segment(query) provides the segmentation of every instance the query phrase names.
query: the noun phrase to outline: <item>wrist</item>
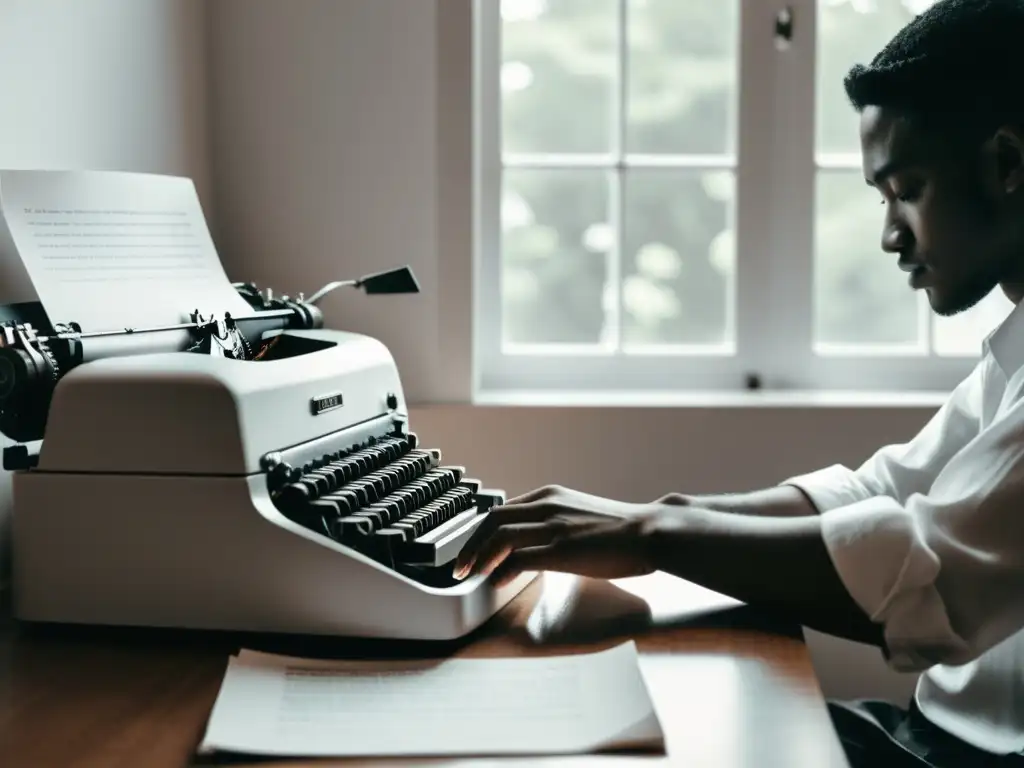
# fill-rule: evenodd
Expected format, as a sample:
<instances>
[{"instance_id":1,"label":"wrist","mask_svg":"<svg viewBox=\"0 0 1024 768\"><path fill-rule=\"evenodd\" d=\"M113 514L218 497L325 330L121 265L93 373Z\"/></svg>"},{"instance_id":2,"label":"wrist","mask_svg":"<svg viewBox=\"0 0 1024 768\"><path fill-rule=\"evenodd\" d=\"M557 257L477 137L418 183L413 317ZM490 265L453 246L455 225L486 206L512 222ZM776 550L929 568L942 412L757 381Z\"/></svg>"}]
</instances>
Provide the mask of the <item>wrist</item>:
<instances>
[{"instance_id":1,"label":"wrist","mask_svg":"<svg viewBox=\"0 0 1024 768\"><path fill-rule=\"evenodd\" d=\"M639 517L637 529L637 539L641 557L650 570L672 571L672 566L688 557L688 544L695 526L692 517L699 516L701 509L691 506L692 501L658 500L650 505Z\"/></svg>"}]
</instances>

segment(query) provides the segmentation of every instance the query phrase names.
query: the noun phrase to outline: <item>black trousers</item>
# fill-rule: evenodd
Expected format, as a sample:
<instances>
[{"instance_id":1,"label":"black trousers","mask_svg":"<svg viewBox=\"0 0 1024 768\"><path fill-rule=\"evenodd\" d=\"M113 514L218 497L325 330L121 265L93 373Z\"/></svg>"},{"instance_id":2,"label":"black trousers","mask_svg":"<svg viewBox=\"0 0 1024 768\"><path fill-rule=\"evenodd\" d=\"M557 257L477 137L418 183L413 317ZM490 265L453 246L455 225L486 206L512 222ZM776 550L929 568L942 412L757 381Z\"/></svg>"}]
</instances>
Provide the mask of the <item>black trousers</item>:
<instances>
[{"instance_id":1,"label":"black trousers","mask_svg":"<svg viewBox=\"0 0 1024 768\"><path fill-rule=\"evenodd\" d=\"M920 711L912 699L907 710L888 702L872 700L858 700L849 702L828 701L828 709L838 736L852 768L1024 768L1024 755L994 755L966 743L930 722Z\"/></svg>"}]
</instances>

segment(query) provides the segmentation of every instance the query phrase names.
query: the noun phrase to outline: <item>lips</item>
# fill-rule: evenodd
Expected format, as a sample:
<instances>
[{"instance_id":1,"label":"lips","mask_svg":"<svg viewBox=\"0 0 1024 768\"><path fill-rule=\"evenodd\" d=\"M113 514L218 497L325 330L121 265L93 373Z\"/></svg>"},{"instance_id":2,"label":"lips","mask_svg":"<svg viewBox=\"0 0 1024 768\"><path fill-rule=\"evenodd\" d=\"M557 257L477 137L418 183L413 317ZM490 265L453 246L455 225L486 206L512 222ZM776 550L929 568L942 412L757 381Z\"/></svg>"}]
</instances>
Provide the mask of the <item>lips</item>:
<instances>
[{"instance_id":1,"label":"lips","mask_svg":"<svg viewBox=\"0 0 1024 768\"><path fill-rule=\"evenodd\" d=\"M909 273L908 282L911 288L922 288L929 282L930 274L928 267L924 264L900 259L897 263L899 268L904 272Z\"/></svg>"}]
</instances>

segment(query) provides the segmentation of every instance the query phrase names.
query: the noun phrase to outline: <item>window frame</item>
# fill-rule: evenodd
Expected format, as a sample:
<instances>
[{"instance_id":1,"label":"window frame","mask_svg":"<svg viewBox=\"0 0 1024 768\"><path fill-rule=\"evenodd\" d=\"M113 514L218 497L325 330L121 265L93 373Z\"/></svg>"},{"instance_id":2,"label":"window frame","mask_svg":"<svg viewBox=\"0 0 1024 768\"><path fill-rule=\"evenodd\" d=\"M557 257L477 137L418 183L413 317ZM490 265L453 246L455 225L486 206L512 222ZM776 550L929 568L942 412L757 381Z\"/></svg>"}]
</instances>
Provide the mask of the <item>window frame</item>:
<instances>
[{"instance_id":1,"label":"window frame","mask_svg":"<svg viewBox=\"0 0 1024 768\"><path fill-rule=\"evenodd\" d=\"M784 5L758 0L739 0L738 31L736 151L731 163L735 184L736 267L732 319L735 337L732 353L673 354L668 350L647 354L550 349L507 353L501 344L501 193L503 158L501 150L500 101L501 33L500 0L474 0L474 228L472 393L475 400L510 392L598 393L715 392L731 394L753 388L777 391L950 391L977 363L977 356L943 357L929 353L927 345L915 350L837 350L822 355L813 345L814 205L818 172L860 171L859 156L817 156L815 131L816 25L817 0L792 0ZM619 0L620 75L617 93L618 141L624 133L624 16L627 0ZM608 167L619 173L638 164L623 161L618 146L613 146L614 163L604 166L596 156L554 158L569 167ZM792 36L786 45L777 45L774 34L777 15L786 7L792 14ZM621 243L622 199L609 198L610 220ZM709 167L706 155L689 161L677 157L664 164L679 168ZM551 158L518 157L513 166L551 167ZM617 246L609 256L612 276L620 275L621 255ZM919 294L922 322L933 322L923 295Z\"/></svg>"}]
</instances>

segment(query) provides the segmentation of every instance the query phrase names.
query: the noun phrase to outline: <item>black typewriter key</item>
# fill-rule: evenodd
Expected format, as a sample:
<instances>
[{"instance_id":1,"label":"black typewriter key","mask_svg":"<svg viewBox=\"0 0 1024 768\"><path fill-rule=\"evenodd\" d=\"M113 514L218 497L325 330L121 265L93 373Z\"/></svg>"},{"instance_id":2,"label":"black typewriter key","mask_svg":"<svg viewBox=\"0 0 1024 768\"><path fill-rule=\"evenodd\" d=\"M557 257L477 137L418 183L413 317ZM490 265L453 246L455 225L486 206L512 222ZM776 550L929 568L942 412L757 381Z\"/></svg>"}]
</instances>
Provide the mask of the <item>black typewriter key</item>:
<instances>
[{"instance_id":1,"label":"black typewriter key","mask_svg":"<svg viewBox=\"0 0 1024 768\"><path fill-rule=\"evenodd\" d=\"M399 516L403 516L412 512L415 507L415 500L409 492L404 489L394 494L395 503L399 506Z\"/></svg>"},{"instance_id":2,"label":"black typewriter key","mask_svg":"<svg viewBox=\"0 0 1024 768\"><path fill-rule=\"evenodd\" d=\"M345 480L344 474L341 463L335 460L327 463L321 467L320 472L332 475L338 485L342 484Z\"/></svg>"},{"instance_id":3,"label":"black typewriter key","mask_svg":"<svg viewBox=\"0 0 1024 768\"><path fill-rule=\"evenodd\" d=\"M390 470L395 478L396 489L410 480L412 469L411 465L403 460L400 460L391 465Z\"/></svg>"},{"instance_id":4,"label":"black typewriter key","mask_svg":"<svg viewBox=\"0 0 1024 768\"><path fill-rule=\"evenodd\" d=\"M278 503L281 509L295 509L300 508L306 504L311 497L308 487L304 484L298 483L292 483L282 488L278 497Z\"/></svg>"},{"instance_id":5,"label":"black typewriter key","mask_svg":"<svg viewBox=\"0 0 1024 768\"><path fill-rule=\"evenodd\" d=\"M395 549L406 540L403 532L390 528L385 528L375 533L373 539L375 544L379 546L386 552L391 553L393 557Z\"/></svg>"},{"instance_id":6,"label":"black typewriter key","mask_svg":"<svg viewBox=\"0 0 1024 768\"><path fill-rule=\"evenodd\" d=\"M443 505L435 501L431 506L424 510L424 515L415 521L416 531L417 536L423 535L437 524L437 517Z\"/></svg>"},{"instance_id":7,"label":"black typewriter key","mask_svg":"<svg viewBox=\"0 0 1024 768\"><path fill-rule=\"evenodd\" d=\"M434 497L438 496L444 491L444 482L443 475L436 473L432 473L432 476L429 477L427 481Z\"/></svg>"},{"instance_id":8,"label":"black typewriter key","mask_svg":"<svg viewBox=\"0 0 1024 768\"><path fill-rule=\"evenodd\" d=\"M345 462L343 469L344 469L346 482L351 482L359 477L362 473L360 465L358 461L349 457Z\"/></svg>"},{"instance_id":9,"label":"black typewriter key","mask_svg":"<svg viewBox=\"0 0 1024 768\"><path fill-rule=\"evenodd\" d=\"M400 491L390 495L386 501L395 508L395 519L398 519L413 511L412 501L407 494Z\"/></svg>"},{"instance_id":10,"label":"black typewriter key","mask_svg":"<svg viewBox=\"0 0 1024 768\"><path fill-rule=\"evenodd\" d=\"M400 473L396 469L389 468L381 471L382 480L384 485L385 496L391 494L400 487L401 483Z\"/></svg>"},{"instance_id":11,"label":"black typewriter key","mask_svg":"<svg viewBox=\"0 0 1024 768\"><path fill-rule=\"evenodd\" d=\"M369 508L379 512L383 515L382 527L391 524L396 521L401 517L401 512L399 506L393 502L389 502L385 500Z\"/></svg>"},{"instance_id":12,"label":"black typewriter key","mask_svg":"<svg viewBox=\"0 0 1024 768\"><path fill-rule=\"evenodd\" d=\"M372 530L378 530L386 525L386 513L382 510L378 510L373 507L360 510L351 516L354 517L365 518L371 522Z\"/></svg>"},{"instance_id":13,"label":"black typewriter key","mask_svg":"<svg viewBox=\"0 0 1024 768\"><path fill-rule=\"evenodd\" d=\"M388 530L399 531L405 541L412 541L416 536L414 527L412 523L404 520L391 526Z\"/></svg>"},{"instance_id":14,"label":"black typewriter key","mask_svg":"<svg viewBox=\"0 0 1024 768\"><path fill-rule=\"evenodd\" d=\"M332 489L333 479L327 475L316 471L312 471L305 476L313 482L317 495L329 493Z\"/></svg>"},{"instance_id":15,"label":"black typewriter key","mask_svg":"<svg viewBox=\"0 0 1024 768\"><path fill-rule=\"evenodd\" d=\"M412 499L414 506L418 507L425 503L430 497L430 489L429 485L426 481L421 479L412 482L406 487Z\"/></svg>"},{"instance_id":16,"label":"black typewriter key","mask_svg":"<svg viewBox=\"0 0 1024 768\"><path fill-rule=\"evenodd\" d=\"M314 530L319 527L321 515L320 511L308 504L285 511L285 516L301 526Z\"/></svg>"},{"instance_id":17,"label":"black typewriter key","mask_svg":"<svg viewBox=\"0 0 1024 768\"><path fill-rule=\"evenodd\" d=\"M362 479L360 479L349 486L356 497L361 507L369 505L372 501L370 496L372 489L369 483Z\"/></svg>"},{"instance_id":18,"label":"black typewriter key","mask_svg":"<svg viewBox=\"0 0 1024 768\"><path fill-rule=\"evenodd\" d=\"M375 504L361 510L357 514L369 517L374 520L374 529L378 530L390 524L391 522L391 516L387 507L380 504Z\"/></svg>"},{"instance_id":19,"label":"black typewriter key","mask_svg":"<svg viewBox=\"0 0 1024 768\"><path fill-rule=\"evenodd\" d=\"M315 470L310 474L325 478L327 483L327 491L321 491L321 493L329 492L335 490L338 486L338 481L334 473L322 467L321 469Z\"/></svg>"},{"instance_id":20,"label":"black typewriter key","mask_svg":"<svg viewBox=\"0 0 1024 768\"><path fill-rule=\"evenodd\" d=\"M336 499L325 497L313 501L309 503L310 508L316 510L318 514L322 514L333 518L348 515L352 512L347 503L341 503Z\"/></svg>"},{"instance_id":21,"label":"black typewriter key","mask_svg":"<svg viewBox=\"0 0 1024 768\"><path fill-rule=\"evenodd\" d=\"M380 499L385 494L382 479L376 472L364 479L367 500L370 504L374 503Z\"/></svg>"},{"instance_id":22,"label":"black typewriter key","mask_svg":"<svg viewBox=\"0 0 1024 768\"><path fill-rule=\"evenodd\" d=\"M457 497L446 497L443 501L435 517L434 524L436 526L446 521L454 515L457 501Z\"/></svg>"},{"instance_id":23,"label":"black typewriter key","mask_svg":"<svg viewBox=\"0 0 1024 768\"><path fill-rule=\"evenodd\" d=\"M445 506L444 501L434 502L432 506L426 510L426 514L422 520L422 526L418 534L421 535L438 525Z\"/></svg>"},{"instance_id":24,"label":"black typewriter key","mask_svg":"<svg viewBox=\"0 0 1024 768\"><path fill-rule=\"evenodd\" d=\"M304 473L295 481L294 485L300 485L305 488L308 496L312 498L318 495L316 479L311 477L308 473Z\"/></svg>"},{"instance_id":25,"label":"black typewriter key","mask_svg":"<svg viewBox=\"0 0 1024 768\"><path fill-rule=\"evenodd\" d=\"M397 489L404 481L403 472L401 468L396 466L389 466L388 468L381 470L383 476L386 484L386 488L389 493Z\"/></svg>"},{"instance_id":26,"label":"black typewriter key","mask_svg":"<svg viewBox=\"0 0 1024 768\"><path fill-rule=\"evenodd\" d=\"M365 517L351 515L339 519L334 526L338 534L338 538L343 540L355 538L371 534L373 531L372 521Z\"/></svg>"},{"instance_id":27,"label":"black typewriter key","mask_svg":"<svg viewBox=\"0 0 1024 768\"><path fill-rule=\"evenodd\" d=\"M375 472L367 477L366 481L368 486L368 495L371 499L371 504L383 497L387 493L386 482L380 472Z\"/></svg>"},{"instance_id":28,"label":"black typewriter key","mask_svg":"<svg viewBox=\"0 0 1024 768\"><path fill-rule=\"evenodd\" d=\"M346 489L341 489L333 493L326 495L319 500L333 505L338 515L344 515L353 513L359 509L360 505L355 495L350 491Z\"/></svg>"}]
</instances>

